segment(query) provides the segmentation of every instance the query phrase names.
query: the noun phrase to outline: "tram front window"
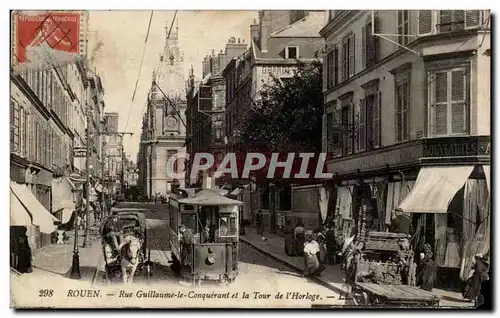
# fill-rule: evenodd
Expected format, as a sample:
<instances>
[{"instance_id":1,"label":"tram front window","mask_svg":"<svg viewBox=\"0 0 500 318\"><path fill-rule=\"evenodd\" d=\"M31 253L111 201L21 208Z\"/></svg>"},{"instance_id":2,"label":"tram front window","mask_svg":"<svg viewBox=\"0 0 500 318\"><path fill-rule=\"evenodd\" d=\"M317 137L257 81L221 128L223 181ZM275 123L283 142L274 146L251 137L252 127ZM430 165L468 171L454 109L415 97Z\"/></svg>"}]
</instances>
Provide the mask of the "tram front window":
<instances>
[{"instance_id":1,"label":"tram front window","mask_svg":"<svg viewBox=\"0 0 500 318\"><path fill-rule=\"evenodd\" d=\"M219 220L219 236L222 237L226 237L230 236L231 237L236 235L237 231L237 225L236 218L227 216L221 216Z\"/></svg>"}]
</instances>

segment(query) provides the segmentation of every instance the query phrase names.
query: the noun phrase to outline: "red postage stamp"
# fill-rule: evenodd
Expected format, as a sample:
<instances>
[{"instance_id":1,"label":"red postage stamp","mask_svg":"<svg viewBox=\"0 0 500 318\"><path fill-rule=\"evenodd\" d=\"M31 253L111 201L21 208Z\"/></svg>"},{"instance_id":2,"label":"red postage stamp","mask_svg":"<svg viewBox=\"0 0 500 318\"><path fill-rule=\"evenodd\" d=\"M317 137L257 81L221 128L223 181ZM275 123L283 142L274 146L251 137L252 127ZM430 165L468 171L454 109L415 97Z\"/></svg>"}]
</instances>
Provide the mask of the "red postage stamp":
<instances>
[{"instance_id":1,"label":"red postage stamp","mask_svg":"<svg viewBox=\"0 0 500 318\"><path fill-rule=\"evenodd\" d=\"M55 12L35 12L19 11L14 14L13 18L15 25L15 48L14 52L17 57L17 62L21 63L26 61L27 57L27 49L36 47L45 44L56 50L71 53L78 53L80 44L79 42L80 32L80 12L57 11Z\"/></svg>"}]
</instances>

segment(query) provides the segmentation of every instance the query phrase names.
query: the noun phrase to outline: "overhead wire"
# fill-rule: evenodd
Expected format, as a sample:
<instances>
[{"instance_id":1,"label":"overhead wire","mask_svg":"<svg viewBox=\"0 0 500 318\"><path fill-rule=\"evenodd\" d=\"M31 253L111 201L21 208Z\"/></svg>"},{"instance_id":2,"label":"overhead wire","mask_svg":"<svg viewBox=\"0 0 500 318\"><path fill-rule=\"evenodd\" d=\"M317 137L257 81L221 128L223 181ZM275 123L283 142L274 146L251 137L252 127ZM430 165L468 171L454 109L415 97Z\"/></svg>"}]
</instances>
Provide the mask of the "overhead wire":
<instances>
[{"instance_id":1,"label":"overhead wire","mask_svg":"<svg viewBox=\"0 0 500 318\"><path fill-rule=\"evenodd\" d=\"M124 130L125 131L126 131L130 117L131 113L131 110L134 102L140 76L143 64L146 49L149 36L150 30L151 25L154 12L154 10L151 11L151 12L149 21L147 31L145 38L143 49L142 56L136 81L135 86L133 93L131 102L128 113L126 124Z\"/></svg>"},{"instance_id":2,"label":"overhead wire","mask_svg":"<svg viewBox=\"0 0 500 318\"><path fill-rule=\"evenodd\" d=\"M173 17L172 22L170 26L169 31L167 35L167 40L170 39L171 32L178 12L178 10L176 10ZM148 105L148 102L146 102L143 106L141 112L139 113L143 114L147 105ZM161 66L162 59L160 59L157 66L156 70L158 70ZM148 93L148 97L152 90L154 85L152 85ZM156 83L156 79L155 77L155 81ZM135 125L134 128L135 130ZM156 78L156 75L155 76Z\"/></svg>"}]
</instances>

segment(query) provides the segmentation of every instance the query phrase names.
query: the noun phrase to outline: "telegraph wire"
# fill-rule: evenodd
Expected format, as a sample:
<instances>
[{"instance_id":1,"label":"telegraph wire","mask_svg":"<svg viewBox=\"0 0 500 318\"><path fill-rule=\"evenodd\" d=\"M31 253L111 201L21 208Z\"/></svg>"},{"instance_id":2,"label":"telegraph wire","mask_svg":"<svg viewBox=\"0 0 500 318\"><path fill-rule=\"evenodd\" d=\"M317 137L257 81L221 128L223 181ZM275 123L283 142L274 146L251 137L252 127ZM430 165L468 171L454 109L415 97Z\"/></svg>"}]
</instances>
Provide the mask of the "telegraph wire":
<instances>
[{"instance_id":1,"label":"telegraph wire","mask_svg":"<svg viewBox=\"0 0 500 318\"><path fill-rule=\"evenodd\" d=\"M154 10L152 10L150 16L148 27L145 39L144 44L141 61L137 77L133 94L131 102L128 113L126 124L124 130L125 131L126 131L130 117L131 113L131 110L134 102L140 76L142 68L145 55L145 53L149 36L151 24L153 16Z\"/></svg>"},{"instance_id":2,"label":"telegraph wire","mask_svg":"<svg viewBox=\"0 0 500 318\"><path fill-rule=\"evenodd\" d=\"M178 10L176 10L173 17L172 22L170 26L169 31L167 35L167 40L170 39L170 35L178 12ZM141 112L141 114L143 114L145 110L146 105L147 107L148 102L146 102L143 106ZM148 97L149 95L153 89L153 86L155 85L152 85L148 93ZM157 69L162 66L161 65L162 60L160 59ZM155 77L155 81L156 83L156 79ZM134 128L135 130L135 125ZM128 120L127 121L128 123Z\"/></svg>"}]
</instances>

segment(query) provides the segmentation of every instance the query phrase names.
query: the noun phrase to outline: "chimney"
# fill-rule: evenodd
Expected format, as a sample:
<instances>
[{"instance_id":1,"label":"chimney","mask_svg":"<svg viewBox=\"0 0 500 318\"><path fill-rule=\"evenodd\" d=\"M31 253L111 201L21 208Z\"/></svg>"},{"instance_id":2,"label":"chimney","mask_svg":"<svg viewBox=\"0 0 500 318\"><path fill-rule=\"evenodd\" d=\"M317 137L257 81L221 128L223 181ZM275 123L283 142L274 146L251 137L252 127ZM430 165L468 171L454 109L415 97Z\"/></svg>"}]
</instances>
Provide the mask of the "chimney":
<instances>
[{"instance_id":1,"label":"chimney","mask_svg":"<svg viewBox=\"0 0 500 318\"><path fill-rule=\"evenodd\" d=\"M254 18L253 23L250 27L251 31L251 38L259 47L260 45L260 28L259 24L257 24L255 19Z\"/></svg>"},{"instance_id":2,"label":"chimney","mask_svg":"<svg viewBox=\"0 0 500 318\"><path fill-rule=\"evenodd\" d=\"M237 39L233 37L227 42L226 47L225 51L226 51L225 57L225 61L229 61L233 58L237 57L243 54L247 49L247 45L239 39L239 41L235 40ZM221 68L222 70L222 65Z\"/></svg>"},{"instance_id":3,"label":"chimney","mask_svg":"<svg viewBox=\"0 0 500 318\"><path fill-rule=\"evenodd\" d=\"M260 44L260 48L262 52L267 52L268 47L268 43L269 31L270 28L268 24L267 23L261 25Z\"/></svg>"}]
</instances>

